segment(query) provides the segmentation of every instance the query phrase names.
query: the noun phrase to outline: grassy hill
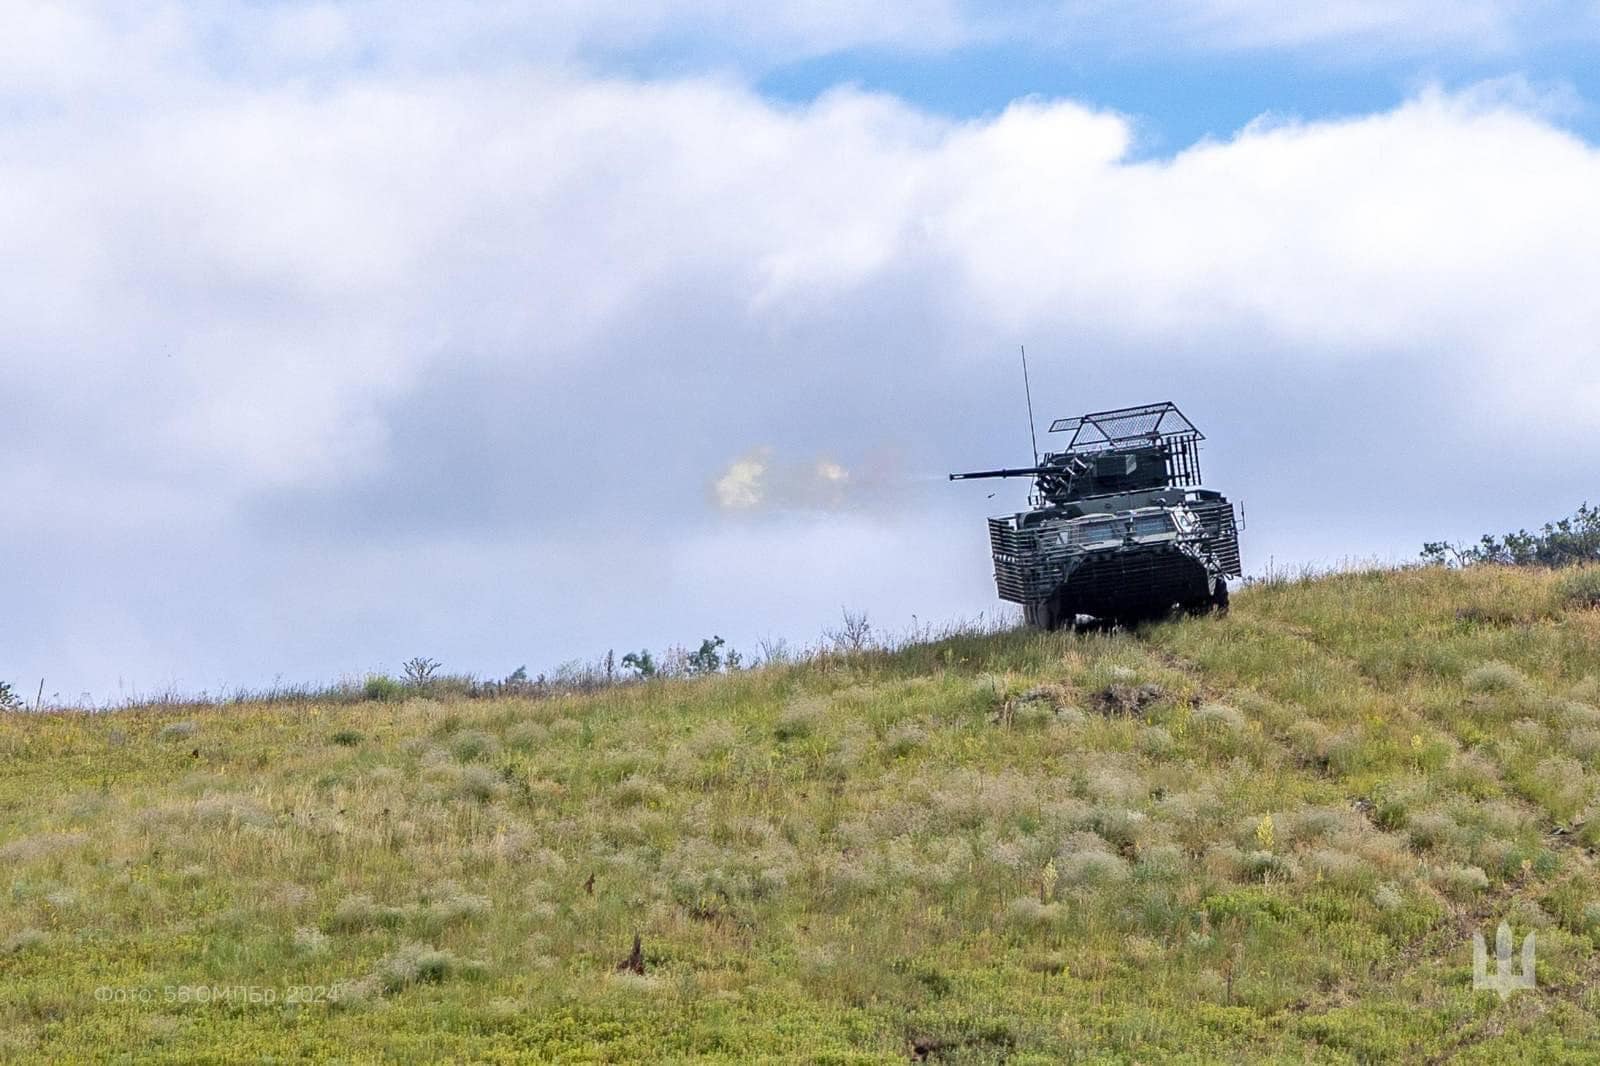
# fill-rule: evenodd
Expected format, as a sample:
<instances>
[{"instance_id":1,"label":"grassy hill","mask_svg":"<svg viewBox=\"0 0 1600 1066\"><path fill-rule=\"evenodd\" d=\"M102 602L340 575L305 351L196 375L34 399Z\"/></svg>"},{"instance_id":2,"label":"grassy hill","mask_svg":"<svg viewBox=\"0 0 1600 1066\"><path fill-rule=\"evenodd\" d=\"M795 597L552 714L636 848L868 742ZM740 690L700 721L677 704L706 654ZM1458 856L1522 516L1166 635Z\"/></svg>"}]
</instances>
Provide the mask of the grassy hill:
<instances>
[{"instance_id":1,"label":"grassy hill","mask_svg":"<svg viewBox=\"0 0 1600 1066\"><path fill-rule=\"evenodd\" d=\"M1600 888L1592 849L1600 844L1600 616L1556 573L1485 567L1354 574L1246 589L1229 617L1162 624L1137 635L1005 633L712 678L635 685L581 697L0 715L0 1060L292 1059L757 1058L822 1061L1347 1060L1459 1056L1468 1061L1581 1059L1600 1037ZM1539 989L1506 1000L1470 989L1471 933L1505 919L1537 934ZM643 973L622 969L638 934Z\"/></svg>"}]
</instances>

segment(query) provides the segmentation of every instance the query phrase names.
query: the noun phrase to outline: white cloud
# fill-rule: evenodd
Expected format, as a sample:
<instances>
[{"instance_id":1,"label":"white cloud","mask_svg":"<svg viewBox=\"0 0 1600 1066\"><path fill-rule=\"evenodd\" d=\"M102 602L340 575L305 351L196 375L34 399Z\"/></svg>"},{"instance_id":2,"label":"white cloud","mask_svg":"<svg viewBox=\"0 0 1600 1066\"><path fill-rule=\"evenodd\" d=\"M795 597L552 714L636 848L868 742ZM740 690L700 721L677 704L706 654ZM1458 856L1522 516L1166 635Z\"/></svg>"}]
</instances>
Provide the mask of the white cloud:
<instances>
[{"instance_id":1,"label":"white cloud","mask_svg":"<svg viewBox=\"0 0 1600 1066\"><path fill-rule=\"evenodd\" d=\"M1430 364L1446 357L1484 408L1519 414L1587 387L1600 217L1591 194L1600 177L1594 148L1499 99L1428 92L1393 112L1337 122L1259 126L1161 161L1129 162L1129 123L1069 102L1025 101L993 119L956 124L881 98L840 91L807 108L781 109L716 80L650 84L532 75L399 83L385 78L323 90L241 90L100 125L79 115L35 119L13 134L36 147L0 165L0 231L14 262L4 290L8 390L58 414L62 434L104 444L140 429L118 463L206 492L249 494L256 486L331 483L383 467L387 408L430 374L512 372L537 378L638 332L662 342L636 358L681 358L674 320L771 340L883 291L911 314L924 302L971 336L1045 336L1067 330L1162 350L1201 342L1225 360L1249 362L1243 345L1314 364L1365 358L1369 352ZM700 349L695 357L719 363L733 354Z\"/></svg>"}]
</instances>

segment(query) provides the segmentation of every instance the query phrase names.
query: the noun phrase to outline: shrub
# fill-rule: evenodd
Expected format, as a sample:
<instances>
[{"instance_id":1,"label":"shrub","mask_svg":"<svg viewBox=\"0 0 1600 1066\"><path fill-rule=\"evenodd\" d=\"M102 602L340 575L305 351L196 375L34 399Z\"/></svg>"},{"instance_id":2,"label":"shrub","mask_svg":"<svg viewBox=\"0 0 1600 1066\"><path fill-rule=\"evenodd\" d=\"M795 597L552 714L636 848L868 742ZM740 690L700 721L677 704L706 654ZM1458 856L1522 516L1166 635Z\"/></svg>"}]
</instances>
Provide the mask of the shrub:
<instances>
[{"instance_id":1,"label":"shrub","mask_svg":"<svg viewBox=\"0 0 1600 1066\"><path fill-rule=\"evenodd\" d=\"M1487 534L1481 537L1476 545L1468 546L1442 541L1424 543L1421 554L1428 563L1467 566L1484 564L1549 566L1558 567L1600 561L1600 508L1584 502L1573 515L1545 525L1537 532L1522 530L1499 537Z\"/></svg>"},{"instance_id":2,"label":"shrub","mask_svg":"<svg viewBox=\"0 0 1600 1066\"><path fill-rule=\"evenodd\" d=\"M1293 880L1298 875L1298 868L1291 859L1264 850L1255 850L1244 855L1243 870L1253 879L1265 882L1285 882Z\"/></svg>"},{"instance_id":3,"label":"shrub","mask_svg":"<svg viewBox=\"0 0 1600 1066\"><path fill-rule=\"evenodd\" d=\"M1567 747L1574 755L1583 760L1593 762L1600 758L1600 730L1587 728L1579 728L1569 731L1567 738Z\"/></svg>"},{"instance_id":4,"label":"shrub","mask_svg":"<svg viewBox=\"0 0 1600 1066\"><path fill-rule=\"evenodd\" d=\"M1366 882L1374 875L1367 863L1359 856L1333 848L1319 848L1310 852L1304 860L1316 878L1344 885L1358 885Z\"/></svg>"},{"instance_id":5,"label":"shrub","mask_svg":"<svg viewBox=\"0 0 1600 1066\"><path fill-rule=\"evenodd\" d=\"M1405 897L1396 884L1391 881L1381 882L1373 891L1373 903L1380 911L1391 913L1399 910L1405 905Z\"/></svg>"},{"instance_id":6,"label":"shrub","mask_svg":"<svg viewBox=\"0 0 1600 1066\"><path fill-rule=\"evenodd\" d=\"M1129 866L1126 861L1105 851L1086 850L1064 856L1058 866L1058 876L1062 883L1071 886L1091 887L1125 880L1129 875Z\"/></svg>"},{"instance_id":7,"label":"shrub","mask_svg":"<svg viewBox=\"0 0 1600 1066\"><path fill-rule=\"evenodd\" d=\"M638 774L630 774L616 785L612 796L618 805L626 807L658 804L666 798L666 790L658 784Z\"/></svg>"},{"instance_id":8,"label":"shrub","mask_svg":"<svg viewBox=\"0 0 1600 1066\"><path fill-rule=\"evenodd\" d=\"M1154 759L1161 759L1171 754L1176 746L1174 739L1169 731L1159 726L1148 726L1141 730L1136 744L1142 753Z\"/></svg>"},{"instance_id":9,"label":"shrub","mask_svg":"<svg viewBox=\"0 0 1600 1066\"><path fill-rule=\"evenodd\" d=\"M1012 900L1006 910L1006 919L1013 924L1026 928L1045 928L1057 922L1063 912L1061 905L1054 903L1042 903L1036 896L1024 896Z\"/></svg>"},{"instance_id":10,"label":"shrub","mask_svg":"<svg viewBox=\"0 0 1600 1066\"><path fill-rule=\"evenodd\" d=\"M457 966L456 957L450 952L419 944L407 944L383 960L373 974L386 991L392 992L415 983L439 982L447 978Z\"/></svg>"},{"instance_id":11,"label":"shrub","mask_svg":"<svg viewBox=\"0 0 1600 1066\"><path fill-rule=\"evenodd\" d=\"M692 675L714 674L722 669L723 662L720 650L725 644L724 638L714 636L703 639L698 650L687 657L686 666L688 673Z\"/></svg>"},{"instance_id":12,"label":"shrub","mask_svg":"<svg viewBox=\"0 0 1600 1066\"><path fill-rule=\"evenodd\" d=\"M488 768L480 765L472 765L463 767L455 783L454 791L460 797L478 802L487 802L500 796L505 790L504 784L496 774Z\"/></svg>"},{"instance_id":13,"label":"shrub","mask_svg":"<svg viewBox=\"0 0 1600 1066\"><path fill-rule=\"evenodd\" d=\"M386 675L375 674L368 676L363 686L363 695L367 700L387 702L397 701L403 698L405 694L405 688L398 681Z\"/></svg>"},{"instance_id":14,"label":"shrub","mask_svg":"<svg viewBox=\"0 0 1600 1066\"><path fill-rule=\"evenodd\" d=\"M1567 576L1560 582L1558 588L1561 599L1567 605L1584 609L1600 608L1600 567L1587 567Z\"/></svg>"},{"instance_id":15,"label":"shrub","mask_svg":"<svg viewBox=\"0 0 1600 1066\"><path fill-rule=\"evenodd\" d=\"M0 710L13 710L20 709L23 705L22 699L15 691L12 685L8 682L0 681Z\"/></svg>"},{"instance_id":16,"label":"shrub","mask_svg":"<svg viewBox=\"0 0 1600 1066\"><path fill-rule=\"evenodd\" d=\"M800 699L788 705L780 715L773 734L778 741L785 741L803 739L812 735L827 706L821 699Z\"/></svg>"},{"instance_id":17,"label":"shrub","mask_svg":"<svg viewBox=\"0 0 1600 1066\"><path fill-rule=\"evenodd\" d=\"M484 732L475 730L468 730L457 734L452 740L450 746L452 754L460 761L469 762L491 757L498 752L499 744L495 738Z\"/></svg>"},{"instance_id":18,"label":"shrub","mask_svg":"<svg viewBox=\"0 0 1600 1066\"><path fill-rule=\"evenodd\" d=\"M651 653L647 650L642 650L638 652L628 652L621 658L621 665L626 669L632 670L638 679L650 679L657 675L658 669Z\"/></svg>"},{"instance_id":19,"label":"shrub","mask_svg":"<svg viewBox=\"0 0 1600 1066\"><path fill-rule=\"evenodd\" d=\"M357 746L363 741L364 737L362 733L353 729L342 729L332 734L329 739L334 744L349 747Z\"/></svg>"},{"instance_id":20,"label":"shrub","mask_svg":"<svg viewBox=\"0 0 1600 1066\"><path fill-rule=\"evenodd\" d=\"M1476 866L1454 866L1435 872L1434 879L1445 894L1456 899L1468 899L1487 889L1489 882L1484 870Z\"/></svg>"},{"instance_id":21,"label":"shrub","mask_svg":"<svg viewBox=\"0 0 1600 1066\"><path fill-rule=\"evenodd\" d=\"M433 890L431 899L418 909L418 917L430 928L439 928L455 922L477 917L489 912L492 905L488 897L466 892L454 883L446 882Z\"/></svg>"},{"instance_id":22,"label":"shrub","mask_svg":"<svg viewBox=\"0 0 1600 1066\"><path fill-rule=\"evenodd\" d=\"M865 611L854 612L847 608L842 608L842 624L835 628L824 628L823 638L838 652L846 654L859 653L870 648L874 642L873 629Z\"/></svg>"},{"instance_id":23,"label":"shrub","mask_svg":"<svg viewBox=\"0 0 1600 1066\"><path fill-rule=\"evenodd\" d=\"M1498 661L1487 661L1467 673L1462 680L1469 691L1485 693L1505 693L1519 691L1526 686L1527 680L1523 674L1510 664Z\"/></svg>"},{"instance_id":24,"label":"shrub","mask_svg":"<svg viewBox=\"0 0 1600 1066\"><path fill-rule=\"evenodd\" d=\"M1191 717L1191 724L1198 730L1208 730L1229 733L1237 732L1245 728L1245 720L1237 710L1224 704L1212 702L1204 704L1195 709Z\"/></svg>"},{"instance_id":25,"label":"shrub","mask_svg":"<svg viewBox=\"0 0 1600 1066\"><path fill-rule=\"evenodd\" d=\"M335 932L355 932L375 927L395 927L403 921L405 914L403 908L380 905L369 895L361 892L344 897L336 906L327 924L328 929Z\"/></svg>"},{"instance_id":26,"label":"shrub","mask_svg":"<svg viewBox=\"0 0 1600 1066\"><path fill-rule=\"evenodd\" d=\"M1426 811L1411 817L1406 826L1411 846L1418 851L1427 851L1454 840L1460 831L1447 813L1440 811Z\"/></svg>"},{"instance_id":27,"label":"shrub","mask_svg":"<svg viewBox=\"0 0 1600 1066\"><path fill-rule=\"evenodd\" d=\"M534 721L524 721L512 727L506 734L506 742L512 749L520 751L529 751L537 749L545 743L549 736L550 729L542 723Z\"/></svg>"},{"instance_id":28,"label":"shrub","mask_svg":"<svg viewBox=\"0 0 1600 1066\"><path fill-rule=\"evenodd\" d=\"M1137 866L1137 872L1142 878L1175 878L1185 874L1188 864L1182 848L1172 844L1159 844L1145 849L1140 853Z\"/></svg>"},{"instance_id":29,"label":"shrub","mask_svg":"<svg viewBox=\"0 0 1600 1066\"><path fill-rule=\"evenodd\" d=\"M885 735L885 751L892 758L901 758L909 755L926 742L927 738L926 731L916 723L902 723L891 728Z\"/></svg>"},{"instance_id":30,"label":"shrub","mask_svg":"<svg viewBox=\"0 0 1600 1066\"><path fill-rule=\"evenodd\" d=\"M38 929L29 927L23 929L0 942L0 955L19 954L44 945L49 939L48 934Z\"/></svg>"},{"instance_id":31,"label":"shrub","mask_svg":"<svg viewBox=\"0 0 1600 1066\"><path fill-rule=\"evenodd\" d=\"M426 657L418 656L406 661L402 665L406 684L416 688L426 688L434 678L438 670L443 665L439 661Z\"/></svg>"}]
</instances>

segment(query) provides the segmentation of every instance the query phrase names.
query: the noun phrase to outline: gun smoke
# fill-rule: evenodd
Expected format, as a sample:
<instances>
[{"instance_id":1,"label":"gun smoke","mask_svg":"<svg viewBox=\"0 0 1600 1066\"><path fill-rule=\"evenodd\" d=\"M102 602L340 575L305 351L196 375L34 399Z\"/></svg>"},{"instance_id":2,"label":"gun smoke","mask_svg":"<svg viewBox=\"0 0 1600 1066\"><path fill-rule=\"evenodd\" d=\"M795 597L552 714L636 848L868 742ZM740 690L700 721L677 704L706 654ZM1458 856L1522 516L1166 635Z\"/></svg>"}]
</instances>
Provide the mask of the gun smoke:
<instances>
[{"instance_id":1,"label":"gun smoke","mask_svg":"<svg viewBox=\"0 0 1600 1066\"><path fill-rule=\"evenodd\" d=\"M711 503L725 513L800 512L836 512L862 509L881 499L895 480L888 472L888 461L869 462L854 471L827 455L810 460L789 460L778 457L772 448L763 445L733 460L712 481L709 488Z\"/></svg>"}]
</instances>

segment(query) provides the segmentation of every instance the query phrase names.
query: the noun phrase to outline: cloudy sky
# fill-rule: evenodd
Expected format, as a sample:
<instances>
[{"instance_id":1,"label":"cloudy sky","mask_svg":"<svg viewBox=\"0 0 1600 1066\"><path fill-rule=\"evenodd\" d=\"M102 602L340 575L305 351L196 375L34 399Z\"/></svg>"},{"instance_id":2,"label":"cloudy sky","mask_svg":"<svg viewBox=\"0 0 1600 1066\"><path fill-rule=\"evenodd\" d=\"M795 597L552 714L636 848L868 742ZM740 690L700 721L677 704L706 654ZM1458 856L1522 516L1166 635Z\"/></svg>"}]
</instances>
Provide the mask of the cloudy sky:
<instances>
[{"instance_id":1,"label":"cloudy sky","mask_svg":"<svg viewBox=\"0 0 1600 1066\"><path fill-rule=\"evenodd\" d=\"M651 0L624 3L0 3L0 410L4 416L0 679L68 699L337 678L424 654L484 675L719 634L747 648L764 635L810 640L848 604L889 629L994 611L982 518L1022 505L1024 483L945 483L946 471L1028 458L1016 345L1028 346L1040 419L1170 397L1208 432L1207 480L1247 503L1246 567L1414 555L1420 540L1537 523L1593 498L1600 445L1600 3L1461 0L1168 0L870 4Z\"/></svg>"}]
</instances>

